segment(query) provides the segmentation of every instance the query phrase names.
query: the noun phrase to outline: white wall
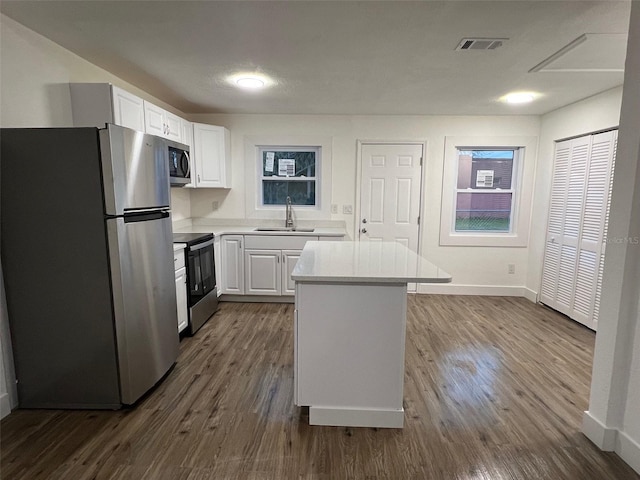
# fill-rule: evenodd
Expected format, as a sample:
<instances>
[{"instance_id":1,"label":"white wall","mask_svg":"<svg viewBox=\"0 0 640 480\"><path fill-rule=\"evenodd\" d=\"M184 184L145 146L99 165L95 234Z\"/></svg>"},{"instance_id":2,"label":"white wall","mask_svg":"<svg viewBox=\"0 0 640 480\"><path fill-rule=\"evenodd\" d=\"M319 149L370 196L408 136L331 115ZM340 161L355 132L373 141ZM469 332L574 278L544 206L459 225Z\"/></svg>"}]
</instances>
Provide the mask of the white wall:
<instances>
[{"instance_id":1,"label":"white wall","mask_svg":"<svg viewBox=\"0 0 640 480\"><path fill-rule=\"evenodd\" d=\"M631 16L618 142L617 158L615 168L611 212L608 236L628 240L608 244L606 255L601 304L601 318L595 348L589 410L584 414L583 431L599 447L608 450L614 450L629 464L640 473L640 226L640 2L633 2Z\"/></svg>"},{"instance_id":2,"label":"white wall","mask_svg":"<svg viewBox=\"0 0 640 480\"><path fill-rule=\"evenodd\" d=\"M226 126L231 132L233 165L232 172L232 189L224 191L203 189L191 192L191 214L195 217L242 219L247 216L246 189L255 189L255 170L247 171L245 164L244 140L246 136L319 136L332 138L332 187L330 203L337 204L340 213L344 204L355 206L358 201L356 197L357 140L427 141L426 161L424 171L424 196L421 253L452 274L455 284L464 285L517 287L519 295L525 283L528 258L528 248L450 247L439 247L439 230L445 136L539 136L539 116L456 117L452 116L364 116L296 115L194 115L191 120ZM339 214L330 216L334 220L345 220L349 234L353 239L356 234L356 216ZM509 275L506 268L509 263L516 264L516 275ZM524 181L533 183L533 167ZM211 209L214 199L221 205L216 212Z\"/></svg>"},{"instance_id":3,"label":"white wall","mask_svg":"<svg viewBox=\"0 0 640 480\"><path fill-rule=\"evenodd\" d=\"M622 87L618 87L554 111L542 116L541 121L539 151L537 163L534 198L532 216L532 224L540 227L531 229L526 285L530 291L539 292L542 272L542 265L544 253L548 212L550 197L553 168L553 159L556 141L618 126L622 96Z\"/></svg>"}]
</instances>

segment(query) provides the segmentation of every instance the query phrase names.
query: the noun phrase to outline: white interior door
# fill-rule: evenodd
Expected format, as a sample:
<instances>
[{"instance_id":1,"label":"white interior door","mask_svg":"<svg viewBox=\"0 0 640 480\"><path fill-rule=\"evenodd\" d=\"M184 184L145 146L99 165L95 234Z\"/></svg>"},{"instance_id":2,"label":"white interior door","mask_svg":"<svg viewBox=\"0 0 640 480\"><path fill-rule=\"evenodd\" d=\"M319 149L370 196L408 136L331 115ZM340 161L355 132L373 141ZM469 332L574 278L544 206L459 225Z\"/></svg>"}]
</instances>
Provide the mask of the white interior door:
<instances>
[{"instance_id":1,"label":"white interior door","mask_svg":"<svg viewBox=\"0 0 640 480\"><path fill-rule=\"evenodd\" d=\"M387 241L395 241L401 243L414 252L418 251L421 179L421 163L423 152L423 144L371 144L362 144L361 155L362 174L361 179L360 214L358 237L360 241L378 242ZM409 291L415 291L415 284L410 284Z\"/></svg>"}]
</instances>

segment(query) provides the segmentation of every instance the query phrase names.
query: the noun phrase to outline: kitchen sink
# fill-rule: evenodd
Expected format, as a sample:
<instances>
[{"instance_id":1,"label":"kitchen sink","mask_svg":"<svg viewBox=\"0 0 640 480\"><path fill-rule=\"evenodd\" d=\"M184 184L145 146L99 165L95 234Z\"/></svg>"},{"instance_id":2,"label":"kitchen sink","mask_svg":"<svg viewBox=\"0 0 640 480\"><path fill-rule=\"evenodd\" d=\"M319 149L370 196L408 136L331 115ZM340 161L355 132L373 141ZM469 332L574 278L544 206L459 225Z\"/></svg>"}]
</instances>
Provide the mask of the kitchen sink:
<instances>
[{"instance_id":1,"label":"kitchen sink","mask_svg":"<svg viewBox=\"0 0 640 480\"><path fill-rule=\"evenodd\" d=\"M305 232L309 233L314 232L314 228L303 228L281 227L259 227L254 229L254 231L261 232Z\"/></svg>"}]
</instances>

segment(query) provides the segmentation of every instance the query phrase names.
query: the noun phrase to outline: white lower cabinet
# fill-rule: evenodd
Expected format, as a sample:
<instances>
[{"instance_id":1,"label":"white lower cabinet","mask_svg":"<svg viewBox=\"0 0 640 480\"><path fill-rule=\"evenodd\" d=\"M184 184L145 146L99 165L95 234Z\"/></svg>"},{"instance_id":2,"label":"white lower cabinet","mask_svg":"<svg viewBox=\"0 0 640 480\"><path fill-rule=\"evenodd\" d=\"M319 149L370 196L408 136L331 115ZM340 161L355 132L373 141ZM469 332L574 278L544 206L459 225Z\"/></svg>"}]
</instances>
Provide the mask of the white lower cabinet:
<instances>
[{"instance_id":1,"label":"white lower cabinet","mask_svg":"<svg viewBox=\"0 0 640 480\"><path fill-rule=\"evenodd\" d=\"M283 275L281 280L282 290L282 295L292 296L295 295L295 282L291 278L291 274L299 257L300 257L302 250L282 250L282 269Z\"/></svg>"},{"instance_id":2,"label":"white lower cabinet","mask_svg":"<svg viewBox=\"0 0 640 480\"><path fill-rule=\"evenodd\" d=\"M187 286L187 279L184 248L176 248L174 250L174 258L175 280L176 292L177 314L177 324L178 332L182 332L188 325L188 309Z\"/></svg>"},{"instance_id":3,"label":"white lower cabinet","mask_svg":"<svg viewBox=\"0 0 640 480\"><path fill-rule=\"evenodd\" d=\"M221 252L221 294L244 294L244 267L243 244L244 237L241 235L222 235L220 247Z\"/></svg>"},{"instance_id":4,"label":"white lower cabinet","mask_svg":"<svg viewBox=\"0 0 640 480\"><path fill-rule=\"evenodd\" d=\"M187 287L186 267L184 267L175 272L176 291L176 295L178 314L178 332L182 332L188 325Z\"/></svg>"},{"instance_id":5,"label":"white lower cabinet","mask_svg":"<svg viewBox=\"0 0 640 480\"><path fill-rule=\"evenodd\" d=\"M245 294L254 295L281 295L281 252L278 250L263 250L245 249Z\"/></svg>"},{"instance_id":6,"label":"white lower cabinet","mask_svg":"<svg viewBox=\"0 0 640 480\"><path fill-rule=\"evenodd\" d=\"M343 240L341 237L322 237L307 235L222 235L220 242L220 264L221 275L220 281L222 294L268 296L295 296L295 284L291 278L291 274L299 257L307 241Z\"/></svg>"}]
</instances>

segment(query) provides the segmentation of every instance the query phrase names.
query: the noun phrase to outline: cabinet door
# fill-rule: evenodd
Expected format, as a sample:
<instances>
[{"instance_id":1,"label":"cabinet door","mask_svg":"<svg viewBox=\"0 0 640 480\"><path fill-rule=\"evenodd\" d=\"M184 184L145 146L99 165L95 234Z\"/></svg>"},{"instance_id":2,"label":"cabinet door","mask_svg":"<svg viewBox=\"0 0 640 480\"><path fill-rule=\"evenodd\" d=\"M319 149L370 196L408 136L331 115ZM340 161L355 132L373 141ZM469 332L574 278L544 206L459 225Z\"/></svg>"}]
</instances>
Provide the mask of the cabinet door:
<instances>
[{"instance_id":1,"label":"cabinet door","mask_svg":"<svg viewBox=\"0 0 640 480\"><path fill-rule=\"evenodd\" d=\"M178 142L183 143L182 130L182 119L178 116L171 113L167 111L164 111L166 133L166 137L170 139Z\"/></svg>"},{"instance_id":2,"label":"cabinet door","mask_svg":"<svg viewBox=\"0 0 640 480\"><path fill-rule=\"evenodd\" d=\"M245 293L256 295L281 295L281 279L280 250L253 250L245 249Z\"/></svg>"},{"instance_id":3,"label":"cabinet door","mask_svg":"<svg viewBox=\"0 0 640 480\"><path fill-rule=\"evenodd\" d=\"M112 85L113 108L114 118L114 124L144 132L145 130L145 116L144 103L142 99L123 90Z\"/></svg>"},{"instance_id":4,"label":"cabinet door","mask_svg":"<svg viewBox=\"0 0 640 480\"><path fill-rule=\"evenodd\" d=\"M193 135L193 124L185 119L181 119L182 143L189 146L190 172L191 182L185 185L185 187L195 187L195 181L197 173L196 168L195 161ZM219 288L220 290L220 282L218 282Z\"/></svg>"},{"instance_id":5,"label":"cabinet door","mask_svg":"<svg viewBox=\"0 0 640 480\"><path fill-rule=\"evenodd\" d=\"M194 151L196 170L195 181L195 187L224 188L230 188L231 184L230 167L230 162L229 131L222 127L204 124L193 123L194 139Z\"/></svg>"},{"instance_id":6,"label":"cabinet door","mask_svg":"<svg viewBox=\"0 0 640 480\"><path fill-rule=\"evenodd\" d=\"M145 101L144 104L145 126L145 132L149 134L156 135L162 137L166 137L166 129L164 121L164 110L157 106Z\"/></svg>"},{"instance_id":7,"label":"cabinet door","mask_svg":"<svg viewBox=\"0 0 640 480\"><path fill-rule=\"evenodd\" d=\"M177 302L178 324L178 332L183 331L188 325L187 289L186 267L183 267L175 271L176 297Z\"/></svg>"},{"instance_id":8,"label":"cabinet door","mask_svg":"<svg viewBox=\"0 0 640 480\"><path fill-rule=\"evenodd\" d=\"M190 147L190 152L194 151L193 150L193 128L192 123L184 119L180 119L181 121L181 134L182 138L181 143L182 143Z\"/></svg>"},{"instance_id":9,"label":"cabinet door","mask_svg":"<svg viewBox=\"0 0 640 480\"><path fill-rule=\"evenodd\" d=\"M222 261L221 250L221 242L219 236L214 236L214 263L216 283L216 290L217 296L220 296L222 292L222 284L221 265Z\"/></svg>"},{"instance_id":10,"label":"cabinet door","mask_svg":"<svg viewBox=\"0 0 640 480\"><path fill-rule=\"evenodd\" d=\"M221 237L221 272L222 294L244 294L244 267L243 244L243 235L225 235Z\"/></svg>"},{"instance_id":11,"label":"cabinet door","mask_svg":"<svg viewBox=\"0 0 640 480\"><path fill-rule=\"evenodd\" d=\"M292 296L295 295L295 282L291 278L291 274L296 263L301 254L301 250L282 250L282 295Z\"/></svg>"}]
</instances>

